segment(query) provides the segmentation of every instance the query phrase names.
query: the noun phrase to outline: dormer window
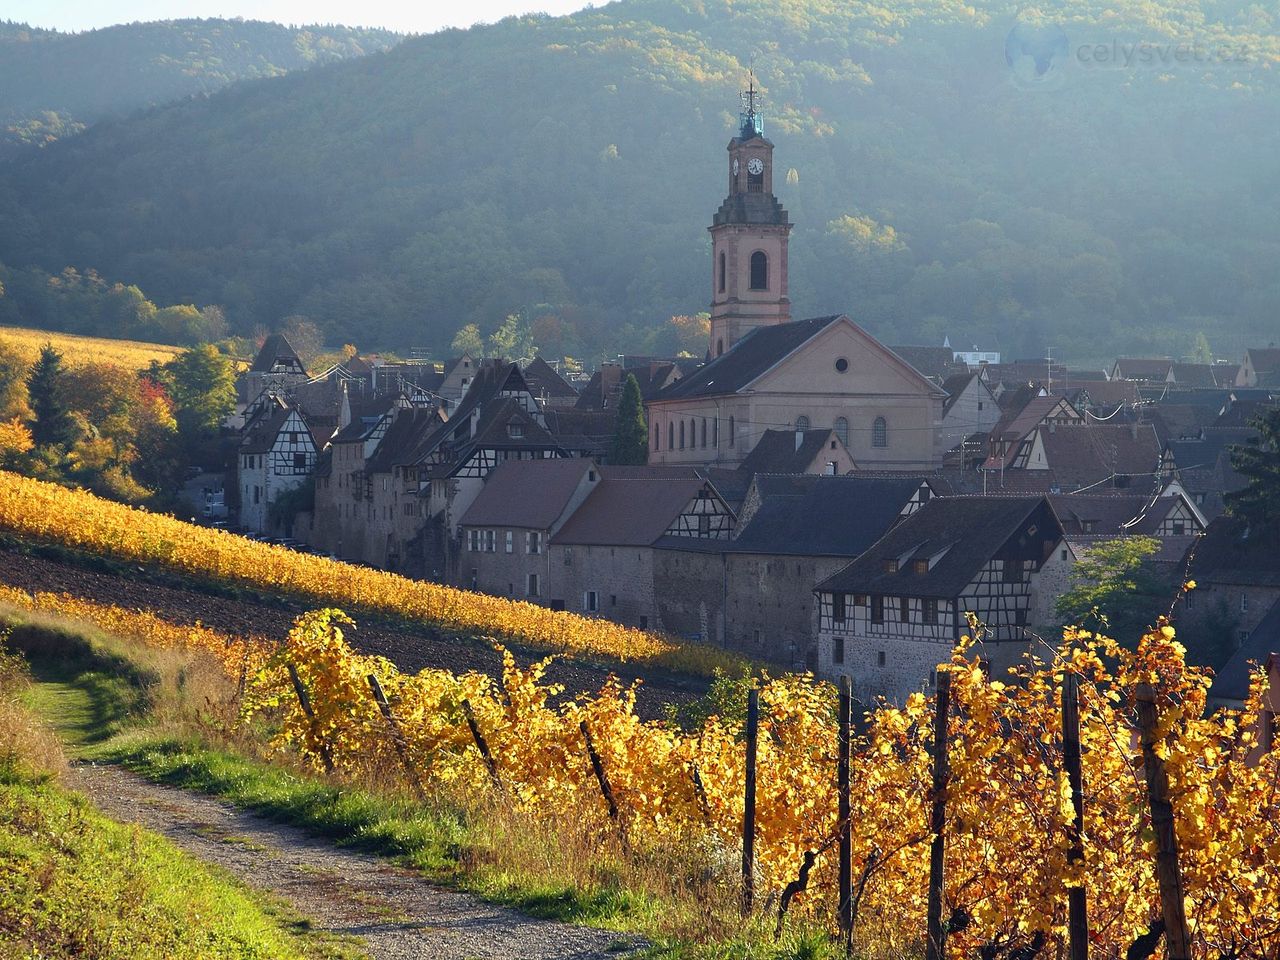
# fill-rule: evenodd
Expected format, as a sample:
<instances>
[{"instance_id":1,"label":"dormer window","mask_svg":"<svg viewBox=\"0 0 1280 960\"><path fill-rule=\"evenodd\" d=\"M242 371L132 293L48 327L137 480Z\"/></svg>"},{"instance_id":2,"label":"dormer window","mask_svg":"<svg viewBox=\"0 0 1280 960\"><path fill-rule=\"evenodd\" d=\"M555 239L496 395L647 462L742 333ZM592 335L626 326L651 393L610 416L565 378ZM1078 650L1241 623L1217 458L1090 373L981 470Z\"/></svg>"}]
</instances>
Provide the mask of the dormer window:
<instances>
[{"instance_id":1,"label":"dormer window","mask_svg":"<svg viewBox=\"0 0 1280 960\"><path fill-rule=\"evenodd\" d=\"M524 437L523 425L519 423L509 423L507 429L508 438L519 439Z\"/></svg>"},{"instance_id":2,"label":"dormer window","mask_svg":"<svg viewBox=\"0 0 1280 960\"><path fill-rule=\"evenodd\" d=\"M883 561L883 569L885 573L896 573L898 570L898 560L895 558L888 558Z\"/></svg>"},{"instance_id":3,"label":"dormer window","mask_svg":"<svg viewBox=\"0 0 1280 960\"><path fill-rule=\"evenodd\" d=\"M918 575L928 574L929 570L929 560L925 558L913 560L913 572Z\"/></svg>"}]
</instances>

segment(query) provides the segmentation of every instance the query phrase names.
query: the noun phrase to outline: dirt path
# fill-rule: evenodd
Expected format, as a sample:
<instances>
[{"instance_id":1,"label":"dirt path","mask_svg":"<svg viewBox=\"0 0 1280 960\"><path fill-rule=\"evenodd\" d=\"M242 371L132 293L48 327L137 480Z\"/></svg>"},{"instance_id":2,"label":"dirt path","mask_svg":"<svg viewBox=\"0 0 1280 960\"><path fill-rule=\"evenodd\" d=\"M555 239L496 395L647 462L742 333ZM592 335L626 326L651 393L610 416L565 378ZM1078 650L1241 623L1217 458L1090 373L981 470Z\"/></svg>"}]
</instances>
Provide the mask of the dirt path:
<instances>
[{"instance_id":1,"label":"dirt path","mask_svg":"<svg viewBox=\"0 0 1280 960\"><path fill-rule=\"evenodd\" d=\"M472 896L436 887L415 873L369 855L339 849L298 829L272 822L209 798L154 784L113 766L79 763L69 774L69 784L85 793L106 816L121 822L138 824L160 834L203 861L224 868L248 884L280 896L319 927L335 934L357 936L371 957L396 960L596 960L626 956L643 945L610 932L533 919L506 908L485 904Z\"/></svg>"}]
</instances>

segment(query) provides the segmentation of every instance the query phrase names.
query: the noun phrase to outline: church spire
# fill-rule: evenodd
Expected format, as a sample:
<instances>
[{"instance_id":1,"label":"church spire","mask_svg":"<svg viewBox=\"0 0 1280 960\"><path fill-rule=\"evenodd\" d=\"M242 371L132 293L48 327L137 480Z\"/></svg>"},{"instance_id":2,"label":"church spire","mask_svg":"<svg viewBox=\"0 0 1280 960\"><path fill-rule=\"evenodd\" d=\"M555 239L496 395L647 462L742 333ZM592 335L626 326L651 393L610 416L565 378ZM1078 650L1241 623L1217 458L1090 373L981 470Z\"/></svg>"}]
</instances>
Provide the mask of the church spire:
<instances>
[{"instance_id":1,"label":"church spire","mask_svg":"<svg viewBox=\"0 0 1280 960\"><path fill-rule=\"evenodd\" d=\"M738 130L728 146L728 194L714 216L710 230L712 238L712 286L710 355L718 357L755 328L790 321L790 301L788 296L787 247L791 225L786 211L773 193L773 144L764 137L761 96L751 73L747 89L742 92Z\"/></svg>"},{"instance_id":2,"label":"church spire","mask_svg":"<svg viewBox=\"0 0 1280 960\"><path fill-rule=\"evenodd\" d=\"M749 82L748 89L740 94L742 108L740 112L740 139L746 140L751 138L764 136L763 115L761 108L761 93L754 88L754 73L752 69L749 73Z\"/></svg>"}]
</instances>

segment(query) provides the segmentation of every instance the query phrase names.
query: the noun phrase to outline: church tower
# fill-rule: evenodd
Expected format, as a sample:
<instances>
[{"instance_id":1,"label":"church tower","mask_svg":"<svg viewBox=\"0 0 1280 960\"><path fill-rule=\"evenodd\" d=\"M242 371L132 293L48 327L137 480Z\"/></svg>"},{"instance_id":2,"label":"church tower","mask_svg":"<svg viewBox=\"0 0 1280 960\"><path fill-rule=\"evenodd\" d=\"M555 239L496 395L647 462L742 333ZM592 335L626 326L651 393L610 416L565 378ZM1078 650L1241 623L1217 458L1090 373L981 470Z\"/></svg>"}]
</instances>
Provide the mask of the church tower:
<instances>
[{"instance_id":1,"label":"church tower","mask_svg":"<svg viewBox=\"0 0 1280 960\"><path fill-rule=\"evenodd\" d=\"M773 194L773 144L764 137L759 93L752 82L742 96L739 131L728 145L729 191L711 224L713 263L710 350L713 359L731 348L738 340L757 327L790 322L787 270L787 246L791 226L787 212Z\"/></svg>"}]
</instances>

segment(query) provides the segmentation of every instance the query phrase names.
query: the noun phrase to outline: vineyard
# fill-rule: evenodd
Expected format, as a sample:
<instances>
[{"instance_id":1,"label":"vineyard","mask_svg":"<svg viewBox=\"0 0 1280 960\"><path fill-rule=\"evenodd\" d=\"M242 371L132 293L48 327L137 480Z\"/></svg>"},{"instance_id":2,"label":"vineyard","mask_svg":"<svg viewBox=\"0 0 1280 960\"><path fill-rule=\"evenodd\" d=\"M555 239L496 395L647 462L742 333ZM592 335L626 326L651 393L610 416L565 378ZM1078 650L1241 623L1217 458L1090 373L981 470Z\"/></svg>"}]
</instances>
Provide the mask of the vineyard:
<instances>
[{"instance_id":1,"label":"vineyard","mask_svg":"<svg viewBox=\"0 0 1280 960\"><path fill-rule=\"evenodd\" d=\"M1070 889L1085 891L1090 951L1097 957L1164 955L1162 901L1138 712L1140 689L1153 690L1157 717L1148 745L1167 776L1190 941L1195 957L1274 958L1280 944L1280 758L1259 748L1266 681L1258 672L1246 711L1205 713L1207 672L1187 666L1171 626L1161 623L1132 652L1103 637L1075 632L1004 679L989 678L973 657L981 648L963 644L943 672L951 701L944 715L949 768L942 791L934 791L936 698L914 694L902 708L880 707L849 742L849 845L854 944L867 952L901 955L921 948L927 926L931 847L941 845L947 865L939 903L949 954L1004 958L1064 955ZM545 823L588 824L632 858L658 857L678 848L702 850L725 885L738 883L748 770L744 716L712 716L692 731L636 718L632 690L612 681L597 694L552 707L556 689L541 680L545 662L523 669L508 655L503 679L431 669L404 675L386 660L354 654L342 635L350 621L336 609L303 614L283 644L234 639L199 627L175 628L145 613L10 590L0 601L79 617L162 646L210 652L227 672L245 729L272 731L269 747L350 782L385 782L389 770L415 790L512 805ZM776 910L782 900L815 922L837 926L838 740L835 690L806 676L761 679L755 762L753 883L758 909ZM1075 834L1061 705L1067 685L1078 692L1083 830ZM940 799L946 813L934 830L929 818ZM795 892L807 861L807 890Z\"/></svg>"},{"instance_id":2,"label":"vineyard","mask_svg":"<svg viewBox=\"0 0 1280 960\"><path fill-rule=\"evenodd\" d=\"M51 331L13 327L0 327L0 342L14 347L24 362L30 364L37 360L41 347L50 342L72 366L88 362L105 363L136 370L146 370L152 361L166 363L182 352L180 347L146 342L90 337Z\"/></svg>"},{"instance_id":3,"label":"vineyard","mask_svg":"<svg viewBox=\"0 0 1280 960\"><path fill-rule=\"evenodd\" d=\"M708 676L718 669L738 673L743 662L729 654L711 647L672 641L656 634L527 603L455 589L256 542L103 499L86 493L0 471L0 531L27 539L155 567L200 580L288 594L318 605L334 605L431 625L448 631L491 636L539 649L580 656L642 662Z\"/></svg>"}]
</instances>

